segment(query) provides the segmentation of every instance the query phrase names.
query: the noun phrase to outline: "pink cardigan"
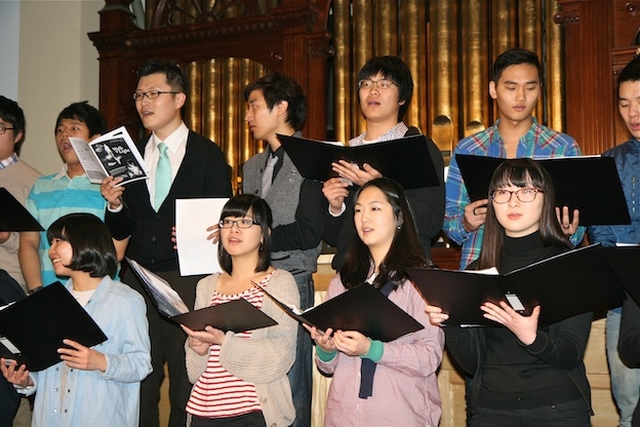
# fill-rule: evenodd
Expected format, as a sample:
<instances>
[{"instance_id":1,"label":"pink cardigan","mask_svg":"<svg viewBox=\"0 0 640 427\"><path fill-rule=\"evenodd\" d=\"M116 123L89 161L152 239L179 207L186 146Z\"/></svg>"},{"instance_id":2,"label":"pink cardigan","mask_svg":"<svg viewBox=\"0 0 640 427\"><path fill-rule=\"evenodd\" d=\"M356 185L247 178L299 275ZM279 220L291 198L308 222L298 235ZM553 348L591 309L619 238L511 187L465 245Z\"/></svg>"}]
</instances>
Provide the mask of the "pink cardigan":
<instances>
[{"instance_id":1,"label":"pink cardigan","mask_svg":"<svg viewBox=\"0 0 640 427\"><path fill-rule=\"evenodd\" d=\"M425 302L409 281L389 295L389 299L426 327L422 330L406 335L384 345L384 353L376 368L373 387L373 395L367 399L360 399L358 395L360 376L361 358L348 356L339 352L330 362L323 362L316 356L315 361L321 372L333 375L327 399L325 414L325 427L340 426L384 427L393 426L437 426L441 415L441 403L436 375L436 371L441 363L444 345L444 335L440 328L431 325L425 312ZM338 274L331 281L326 296L327 300L345 291Z\"/></svg>"}]
</instances>

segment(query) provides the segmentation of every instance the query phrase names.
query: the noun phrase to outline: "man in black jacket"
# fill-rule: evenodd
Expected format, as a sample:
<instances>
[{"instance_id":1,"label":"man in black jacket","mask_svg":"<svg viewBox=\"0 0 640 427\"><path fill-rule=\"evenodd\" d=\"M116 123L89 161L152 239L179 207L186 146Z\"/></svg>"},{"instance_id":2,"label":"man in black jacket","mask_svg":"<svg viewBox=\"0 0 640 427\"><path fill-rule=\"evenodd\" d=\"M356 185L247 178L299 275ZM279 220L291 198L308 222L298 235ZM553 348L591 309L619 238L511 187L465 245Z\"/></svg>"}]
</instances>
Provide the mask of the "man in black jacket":
<instances>
[{"instance_id":1,"label":"man in black jacket","mask_svg":"<svg viewBox=\"0 0 640 427\"><path fill-rule=\"evenodd\" d=\"M165 278L180 295L188 306L193 307L196 283L202 276L181 277L178 272L177 257L171 238L172 227L175 223L175 199L232 197L229 167L219 147L208 139L189 130L182 120L181 110L186 101L187 81L184 71L171 61L154 59L144 64L138 71L139 81L133 96L136 108L145 128L153 133L137 143L138 148L143 155L149 174L148 180L115 187L121 180L108 177L102 182L101 191L108 203L105 221L113 235L126 249L126 255L151 271ZM191 389L186 373L184 347L186 336L178 326L161 317L133 272L124 266L121 280L139 291L146 297L152 348L153 372L142 382L140 427L157 427L159 423L159 391L164 375L164 361L169 365L169 395L171 403L169 427L184 427L186 420L185 408Z\"/></svg>"}]
</instances>

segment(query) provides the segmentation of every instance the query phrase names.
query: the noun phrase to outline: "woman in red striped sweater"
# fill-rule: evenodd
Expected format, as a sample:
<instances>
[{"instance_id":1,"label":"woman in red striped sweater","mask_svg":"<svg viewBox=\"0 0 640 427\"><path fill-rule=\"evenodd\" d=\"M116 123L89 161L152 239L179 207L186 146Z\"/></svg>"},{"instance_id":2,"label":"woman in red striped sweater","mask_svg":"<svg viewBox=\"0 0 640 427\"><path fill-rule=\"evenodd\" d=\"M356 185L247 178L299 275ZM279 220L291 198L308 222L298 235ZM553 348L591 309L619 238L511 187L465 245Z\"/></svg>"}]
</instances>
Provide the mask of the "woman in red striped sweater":
<instances>
[{"instance_id":1,"label":"woman in red striped sweater","mask_svg":"<svg viewBox=\"0 0 640 427\"><path fill-rule=\"evenodd\" d=\"M197 286L194 309L201 308L243 298L277 321L277 325L241 333L225 332L207 325L204 331L194 331L182 326L189 336L186 343L186 362L189 378L194 384L186 409L191 427L241 427L288 426L293 423L295 415L287 373L294 362L296 343L297 323L265 296L252 282L257 283L281 300L295 305L299 305L299 296L293 276L285 270L278 270L270 266L270 228L272 221L270 209L264 200L251 195L241 195L230 199L223 209L220 224L220 243L218 257L224 273L215 273L201 280Z\"/></svg>"}]
</instances>

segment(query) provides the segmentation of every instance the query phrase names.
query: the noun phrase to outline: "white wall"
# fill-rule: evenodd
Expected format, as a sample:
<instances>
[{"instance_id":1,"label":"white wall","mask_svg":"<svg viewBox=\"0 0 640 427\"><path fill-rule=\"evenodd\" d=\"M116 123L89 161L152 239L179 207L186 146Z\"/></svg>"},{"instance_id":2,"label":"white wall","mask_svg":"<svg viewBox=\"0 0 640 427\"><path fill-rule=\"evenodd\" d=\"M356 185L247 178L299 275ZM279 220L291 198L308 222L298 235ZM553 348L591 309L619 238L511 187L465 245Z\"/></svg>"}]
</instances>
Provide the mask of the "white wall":
<instances>
[{"instance_id":1,"label":"white wall","mask_svg":"<svg viewBox=\"0 0 640 427\"><path fill-rule=\"evenodd\" d=\"M14 100L18 98L18 74L19 52L20 5L18 1L0 1L0 38L3 42L0 51L0 94Z\"/></svg>"},{"instance_id":2,"label":"white wall","mask_svg":"<svg viewBox=\"0 0 640 427\"><path fill-rule=\"evenodd\" d=\"M4 3L19 3L19 39L11 39L11 45L17 44L19 50L17 100L25 112L27 123L27 138L22 149L21 158L45 175L57 172L62 164L55 145L54 135L55 121L58 113L72 102L87 100L98 108L99 94L99 74L98 53L86 33L99 30L99 11L104 5L104 0L40 0L23 0L19 2L0 0L0 28L4 17ZM6 46L2 37L4 50Z\"/></svg>"}]
</instances>

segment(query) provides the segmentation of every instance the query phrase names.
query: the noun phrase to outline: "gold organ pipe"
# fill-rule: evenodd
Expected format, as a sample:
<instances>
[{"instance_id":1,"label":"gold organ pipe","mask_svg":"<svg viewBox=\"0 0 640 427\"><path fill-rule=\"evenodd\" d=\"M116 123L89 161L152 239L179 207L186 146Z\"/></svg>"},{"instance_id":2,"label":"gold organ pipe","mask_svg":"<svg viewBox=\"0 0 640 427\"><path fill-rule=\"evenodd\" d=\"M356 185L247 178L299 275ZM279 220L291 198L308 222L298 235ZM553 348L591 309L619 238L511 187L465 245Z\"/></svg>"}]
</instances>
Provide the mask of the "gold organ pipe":
<instances>
[{"instance_id":1,"label":"gold organ pipe","mask_svg":"<svg viewBox=\"0 0 640 427\"><path fill-rule=\"evenodd\" d=\"M541 5L541 0L525 0L520 4L519 13L519 46L537 53L541 62L545 59L542 55L542 38L541 30L542 26ZM534 111L534 115L541 121L543 120L545 96L544 98L544 90ZM541 81L545 80L545 76L541 76Z\"/></svg>"},{"instance_id":2,"label":"gold organ pipe","mask_svg":"<svg viewBox=\"0 0 640 427\"><path fill-rule=\"evenodd\" d=\"M222 143L221 126L220 118L223 116L222 111L222 103L223 95L221 89L221 81L220 60L212 59L203 62L203 80L201 89L203 106L202 105L203 117L203 122L202 131L204 135L219 145L226 154L225 148ZM231 162L230 157L226 161Z\"/></svg>"},{"instance_id":3,"label":"gold organ pipe","mask_svg":"<svg viewBox=\"0 0 640 427\"><path fill-rule=\"evenodd\" d=\"M361 113L357 96L356 76L360 68L364 65L367 60L375 55L373 44L373 28L375 24L373 20L373 2L370 0L353 0L353 36L354 40L353 49L353 70L347 89L353 96L351 104L351 116L355 124L355 128L353 134L348 136L348 139L365 131L365 123Z\"/></svg>"},{"instance_id":4,"label":"gold organ pipe","mask_svg":"<svg viewBox=\"0 0 640 427\"><path fill-rule=\"evenodd\" d=\"M429 89L429 103L431 107L431 137L445 155L445 161L448 162L449 156L457 142L458 100L457 69L459 61L457 53L457 23L456 18L457 8L456 3L448 0L435 0L430 2L431 32L428 81Z\"/></svg>"},{"instance_id":5,"label":"gold organ pipe","mask_svg":"<svg viewBox=\"0 0 640 427\"><path fill-rule=\"evenodd\" d=\"M398 2L394 0L378 0L373 4L374 12L374 17L372 25L374 29L372 38L375 51L375 56L391 55L396 56L398 53Z\"/></svg>"},{"instance_id":6,"label":"gold organ pipe","mask_svg":"<svg viewBox=\"0 0 640 427\"><path fill-rule=\"evenodd\" d=\"M425 135L430 133L427 120L429 107L427 96L428 75L426 63L428 54L426 48L426 34L427 30L426 13L423 0L406 0L401 9L401 27L403 31L401 38L401 48L402 56L411 71L414 82L414 88L413 99L404 119L406 123L420 128Z\"/></svg>"},{"instance_id":7,"label":"gold organ pipe","mask_svg":"<svg viewBox=\"0 0 640 427\"><path fill-rule=\"evenodd\" d=\"M462 17L463 41L462 59L464 63L462 75L463 100L461 108L463 117L464 135L468 136L484 129L487 118L486 110L487 71L486 58L488 50L487 41L487 3L483 0L465 0Z\"/></svg>"},{"instance_id":8,"label":"gold organ pipe","mask_svg":"<svg viewBox=\"0 0 640 427\"><path fill-rule=\"evenodd\" d=\"M485 123L486 126L490 126L498 119L498 113L497 104L488 96L488 82L491 80L493 71L493 63L498 55L507 50L516 46L517 36L517 0L496 0L491 2L491 17L492 21L491 36L491 58L487 55L486 60L488 68L487 86L485 88L487 99L490 102L488 110L492 112Z\"/></svg>"},{"instance_id":9,"label":"gold organ pipe","mask_svg":"<svg viewBox=\"0 0 640 427\"><path fill-rule=\"evenodd\" d=\"M547 69L546 90L548 110L547 120L548 126L558 131L562 131L565 129L563 123L564 100L562 95L564 91L564 58L562 48L562 34L561 27L553 22L553 17L559 6L555 0L546 0L546 24L547 46L547 53L546 57Z\"/></svg>"},{"instance_id":10,"label":"gold organ pipe","mask_svg":"<svg viewBox=\"0 0 640 427\"><path fill-rule=\"evenodd\" d=\"M192 62L182 66L187 78L188 89L187 94L187 98L183 120L188 127L197 131L201 129L201 111L202 99L200 89L200 84L202 77L202 71L198 62Z\"/></svg>"},{"instance_id":11,"label":"gold organ pipe","mask_svg":"<svg viewBox=\"0 0 640 427\"><path fill-rule=\"evenodd\" d=\"M351 24L351 4L349 0L333 0L335 53L334 60L334 127L335 137L337 140L346 142L352 133L351 121L352 98L353 90L351 72Z\"/></svg>"},{"instance_id":12,"label":"gold organ pipe","mask_svg":"<svg viewBox=\"0 0 640 427\"><path fill-rule=\"evenodd\" d=\"M237 97L238 84L239 60L236 58L226 58L221 61L221 68L222 74L221 82L223 102L221 108L222 115L221 119L222 127L220 144L227 156L227 160L233 169L232 183L237 185L238 166L241 153L239 151L237 142L239 133L237 128L238 108L238 95Z\"/></svg>"}]
</instances>

